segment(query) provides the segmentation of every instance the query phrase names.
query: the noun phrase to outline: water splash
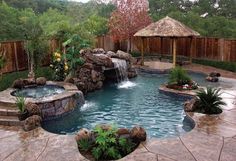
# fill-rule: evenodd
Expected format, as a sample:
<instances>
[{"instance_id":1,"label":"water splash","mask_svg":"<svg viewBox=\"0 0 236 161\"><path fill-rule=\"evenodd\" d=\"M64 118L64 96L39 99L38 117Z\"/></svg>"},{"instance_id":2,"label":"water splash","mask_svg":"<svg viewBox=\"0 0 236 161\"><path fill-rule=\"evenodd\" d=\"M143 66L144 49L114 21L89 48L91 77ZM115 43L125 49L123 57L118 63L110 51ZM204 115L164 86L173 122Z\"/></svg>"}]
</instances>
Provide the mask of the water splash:
<instances>
[{"instance_id":1,"label":"water splash","mask_svg":"<svg viewBox=\"0 0 236 161\"><path fill-rule=\"evenodd\" d=\"M91 108L96 107L96 103L92 102L85 101L85 103L80 109L80 111L85 111Z\"/></svg>"},{"instance_id":2,"label":"water splash","mask_svg":"<svg viewBox=\"0 0 236 161\"><path fill-rule=\"evenodd\" d=\"M137 84L130 81L124 81L118 84L118 89L128 89L136 86Z\"/></svg>"}]
</instances>

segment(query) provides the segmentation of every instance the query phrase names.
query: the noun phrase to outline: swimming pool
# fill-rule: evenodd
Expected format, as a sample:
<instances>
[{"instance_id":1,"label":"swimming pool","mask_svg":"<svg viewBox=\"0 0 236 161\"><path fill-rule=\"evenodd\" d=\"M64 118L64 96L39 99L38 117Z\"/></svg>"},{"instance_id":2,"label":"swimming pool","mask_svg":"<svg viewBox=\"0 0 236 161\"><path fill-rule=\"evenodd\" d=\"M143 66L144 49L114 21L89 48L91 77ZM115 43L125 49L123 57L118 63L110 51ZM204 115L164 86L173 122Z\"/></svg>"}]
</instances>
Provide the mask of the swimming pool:
<instances>
[{"instance_id":1,"label":"swimming pool","mask_svg":"<svg viewBox=\"0 0 236 161\"><path fill-rule=\"evenodd\" d=\"M49 121L43 123L43 128L51 132L61 134L73 134L81 128L86 128L90 129L99 124L113 123L119 127L125 127L130 128L135 125L139 125L145 128L149 137L159 137L157 138L170 137L180 135L189 131L195 126L185 115L183 108L183 102L190 98L180 96L176 96L164 94L159 92L158 87L163 83L167 82L168 76L167 74L152 74L140 73L138 77L131 80L126 84L108 84L101 90L90 93L86 96L86 103L71 113L61 118ZM201 85L210 85L205 80L205 75L201 74L192 73L189 75Z\"/></svg>"}]
</instances>

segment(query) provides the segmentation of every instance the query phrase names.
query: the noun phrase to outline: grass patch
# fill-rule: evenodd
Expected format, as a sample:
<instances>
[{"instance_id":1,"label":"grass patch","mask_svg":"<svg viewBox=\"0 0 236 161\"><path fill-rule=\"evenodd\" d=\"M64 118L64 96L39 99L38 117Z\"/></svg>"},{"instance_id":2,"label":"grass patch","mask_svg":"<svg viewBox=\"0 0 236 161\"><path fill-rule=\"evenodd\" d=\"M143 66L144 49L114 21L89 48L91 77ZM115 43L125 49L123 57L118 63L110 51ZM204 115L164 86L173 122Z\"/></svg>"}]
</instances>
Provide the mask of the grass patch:
<instances>
[{"instance_id":1,"label":"grass patch","mask_svg":"<svg viewBox=\"0 0 236 161\"><path fill-rule=\"evenodd\" d=\"M28 70L24 71L22 71L9 73L3 74L2 80L1 78L0 81L0 91L2 91L10 87L15 80L19 78L27 78L28 74ZM36 77L44 77L48 79L48 80L52 80L53 70L48 67L41 67L39 68L35 71Z\"/></svg>"},{"instance_id":2,"label":"grass patch","mask_svg":"<svg viewBox=\"0 0 236 161\"><path fill-rule=\"evenodd\" d=\"M218 61L206 60L194 59L193 62L194 63L203 65L210 66L221 69L233 72L236 72L236 62L228 62Z\"/></svg>"}]
</instances>

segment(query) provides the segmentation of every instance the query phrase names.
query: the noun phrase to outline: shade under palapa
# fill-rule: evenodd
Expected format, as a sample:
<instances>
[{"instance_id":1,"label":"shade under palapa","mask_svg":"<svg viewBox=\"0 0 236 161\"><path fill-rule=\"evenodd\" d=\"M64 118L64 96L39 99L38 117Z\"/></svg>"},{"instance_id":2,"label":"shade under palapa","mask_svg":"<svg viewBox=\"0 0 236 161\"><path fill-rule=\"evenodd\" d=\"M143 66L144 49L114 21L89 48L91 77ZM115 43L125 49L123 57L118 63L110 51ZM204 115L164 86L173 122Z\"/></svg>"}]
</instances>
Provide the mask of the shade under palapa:
<instances>
[{"instance_id":1,"label":"shade under palapa","mask_svg":"<svg viewBox=\"0 0 236 161\"><path fill-rule=\"evenodd\" d=\"M154 23L153 23L146 27L138 31L134 36L138 37L142 37L142 65L144 65L144 58L143 39L149 37L171 37L173 38L173 42L172 46L173 50L173 66L177 65L176 64L176 38L179 37L193 37L200 36L200 34L178 21L167 16L167 17L164 18ZM190 62L192 61L191 54L192 48L192 44L191 42L190 53Z\"/></svg>"},{"instance_id":2,"label":"shade under palapa","mask_svg":"<svg viewBox=\"0 0 236 161\"><path fill-rule=\"evenodd\" d=\"M138 31L134 36L143 37L185 37L196 36L200 36L200 34L178 21L167 16L167 17L164 18L154 23L153 23L146 27Z\"/></svg>"}]
</instances>

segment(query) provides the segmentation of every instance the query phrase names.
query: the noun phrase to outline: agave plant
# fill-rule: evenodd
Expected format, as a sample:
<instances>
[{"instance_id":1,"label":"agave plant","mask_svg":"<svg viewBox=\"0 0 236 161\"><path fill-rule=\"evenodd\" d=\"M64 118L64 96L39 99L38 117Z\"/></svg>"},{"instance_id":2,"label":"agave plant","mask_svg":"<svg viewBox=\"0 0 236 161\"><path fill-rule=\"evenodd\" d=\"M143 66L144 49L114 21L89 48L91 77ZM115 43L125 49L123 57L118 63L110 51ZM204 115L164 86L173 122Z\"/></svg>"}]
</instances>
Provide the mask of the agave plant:
<instances>
[{"instance_id":1,"label":"agave plant","mask_svg":"<svg viewBox=\"0 0 236 161\"><path fill-rule=\"evenodd\" d=\"M218 114L222 112L221 107L222 105L226 105L226 104L222 99L222 97L220 97L221 93L220 94L221 89L211 88L212 87L207 87L207 89L205 90L202 89L197 92L198 107L198 111L202 113L209 114Z\"/></svg>"}]
</instances>

